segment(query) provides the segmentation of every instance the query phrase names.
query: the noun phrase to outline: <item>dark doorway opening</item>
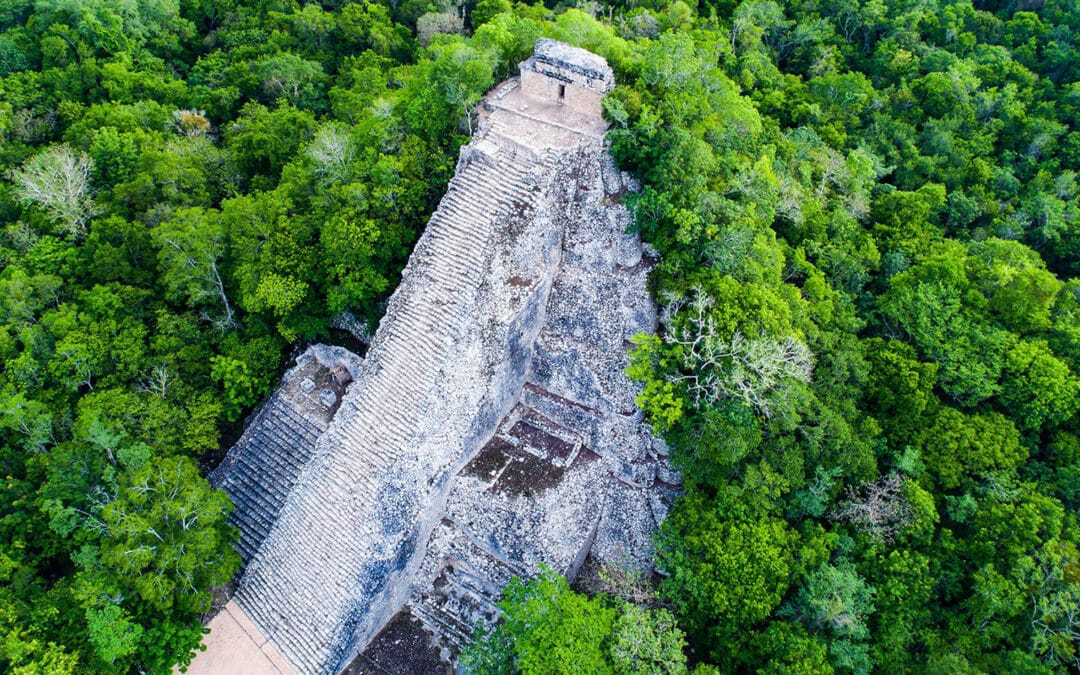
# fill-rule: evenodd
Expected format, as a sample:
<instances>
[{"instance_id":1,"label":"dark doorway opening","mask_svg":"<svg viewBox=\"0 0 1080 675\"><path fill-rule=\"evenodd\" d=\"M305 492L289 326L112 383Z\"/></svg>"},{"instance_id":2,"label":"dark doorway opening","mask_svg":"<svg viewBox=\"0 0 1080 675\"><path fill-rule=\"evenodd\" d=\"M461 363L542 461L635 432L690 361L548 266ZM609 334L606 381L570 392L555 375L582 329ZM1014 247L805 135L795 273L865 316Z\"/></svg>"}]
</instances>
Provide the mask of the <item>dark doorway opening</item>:
<instances>
[{"instance_id":1,"label":"dark doorway opening","mask_svg":"<svg viewBox=\"0 0 1080 675\"><path fill-rule=\"evenodd\" d=\"M559 86L559 90L558 94L560 99L563 99L565 96L565 85L561 84Z\"/></svg>"}]
</instances>

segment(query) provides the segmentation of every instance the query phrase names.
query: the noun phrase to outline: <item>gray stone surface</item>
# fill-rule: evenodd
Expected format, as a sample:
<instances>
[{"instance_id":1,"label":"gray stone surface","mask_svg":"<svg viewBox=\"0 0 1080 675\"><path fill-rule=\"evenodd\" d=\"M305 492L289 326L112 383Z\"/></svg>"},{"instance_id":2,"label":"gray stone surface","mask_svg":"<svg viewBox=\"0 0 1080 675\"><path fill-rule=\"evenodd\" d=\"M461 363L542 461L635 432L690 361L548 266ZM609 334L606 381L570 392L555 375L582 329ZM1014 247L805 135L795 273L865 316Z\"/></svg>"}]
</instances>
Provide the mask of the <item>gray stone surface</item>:
<instances>
[{"instance_id":1,"label":"gray stone surface","mask_svg":"<svg viewBox=\"0 0 1080 675\"><path fill-rule=\"evenodd\" d=\"M585 146L552 182L561 187L560 212L550 223L562 231L559 261L547 298L544 321L517 405L501 422L491 442L454 478L443 519L428 543L409 606L412 615L420 619L450 659L467 640L478 622L489 625L497 619L497 596L512 575L530 576L541 562L572 578L589 553L602 563L646 572L652 567L650 537L678 491L679 478L656 447L663 445L645 426L635 402L638 389L624 374L628 361L626 339L637 333L655 331L657 313L645 286L651 259L645 257L637 236L626 233L631 217L617 202L623 184L609 157L598 145Z\"/></svg>"},{"instance_id":2,"label":"gray stone surface","mask_svg":"<svg viewBox=\"0 0 1080 675\"><path fill-rule=\"evenodd\" d=\"M627 337L655 329L656 317L645 286L650 259L626 229L631 219L618 200L627 185L605 150L598 107L568 105L565 98L530 94L513 80L496 89L485 104L477 134L462 151L456 174L411 257L363 362L325 347L294 370L214 476L238 501L237 522L254 522L241 545L247 563L234 600L298 673L338 673L406 606L450 660L477 622L495 620L494 600L513 575L531 575L542 562L573 577L588 553L604 562L645 569L650 565L649 537L674 492L656 479L673 475L635 406L636 387L625 377ZM598 56L542 40L532 60L585 78L579 87L611 87L610 71ZM300 411L293 417L269 417L277 410ZM288 440L296 429L306 430L299 441ZM283 466L278 453L299 459Z\"/></svg>"}]
</instances>

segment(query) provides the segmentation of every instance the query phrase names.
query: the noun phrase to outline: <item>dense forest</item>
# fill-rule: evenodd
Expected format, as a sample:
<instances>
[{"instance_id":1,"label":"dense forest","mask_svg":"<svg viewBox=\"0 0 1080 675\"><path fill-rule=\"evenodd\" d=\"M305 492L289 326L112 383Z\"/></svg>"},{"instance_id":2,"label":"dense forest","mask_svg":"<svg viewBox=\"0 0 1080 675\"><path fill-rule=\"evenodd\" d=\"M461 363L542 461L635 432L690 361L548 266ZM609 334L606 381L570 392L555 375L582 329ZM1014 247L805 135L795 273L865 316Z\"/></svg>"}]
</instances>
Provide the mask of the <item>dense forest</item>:
<instances>
[{"instance_id":1,"label":"dense forest","mask_svg":"<svg viewBox=\"0 0 1080 675\"><path fill-rule=\"evenodd\" d=\"M482 93L515 70L539 36L557 37L605 56L620 83L604 104L613 156L644 185L627 199L640 233L661 256L652 276L662 330L636 340L630 373L644 385L640 401L682 472L686 489L656 539L660 583L608 570L608 592L587 597L550 572L506 590L503 623L462 657L478 672L1066 672L1080 668L1080 123L1080 9L1075 0L1001 2L700 0L525 5L506 1L0 0L0 671L24 674L162 672L191 659L211 594L237 570L226 498L199 477L278 378L296 344L334 337L342 316L372 325L450 176Z\"/></svg>"}]
</instances>

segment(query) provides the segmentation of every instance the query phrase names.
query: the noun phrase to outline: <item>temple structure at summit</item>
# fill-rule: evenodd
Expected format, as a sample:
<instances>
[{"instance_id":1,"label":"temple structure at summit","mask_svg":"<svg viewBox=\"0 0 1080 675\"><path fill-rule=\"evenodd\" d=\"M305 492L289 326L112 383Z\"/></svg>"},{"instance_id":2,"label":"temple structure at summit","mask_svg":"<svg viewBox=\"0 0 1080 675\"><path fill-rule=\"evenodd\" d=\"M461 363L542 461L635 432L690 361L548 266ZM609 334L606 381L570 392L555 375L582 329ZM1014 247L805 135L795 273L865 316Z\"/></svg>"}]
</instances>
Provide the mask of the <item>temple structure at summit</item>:
<instances>
[{"instance_id":1,"label":"temple structure at summit","mask_svg":"<svg viewBox=\"0 0 1080 675\"><path fill-rule=\"evenodd\" d=\"M651 567L650 536L679 488L662 443L652 435L636 405L637 387L624 375L631 336L656 330L656 312L645 286L651 259L634 233L620 197L635 186L606 153L600 101L614 84L612 71L600 56L543 38L521 72L486 96L476 136L462 150L456 173L409 261L364 360L340 349L319 347L305 354L211 478L233 498L244 567L221 624L223 633L250 642L250 668L265 657L264 672L338 673L353 663L354 672L430 672L431 664L450 663L477 623L493 623L499 594L511 577L533 575L542 562L572 578L587 561L644 570ZM228 656L214 632L189 672L213 672Z\"/></svg>"}]
</instances>

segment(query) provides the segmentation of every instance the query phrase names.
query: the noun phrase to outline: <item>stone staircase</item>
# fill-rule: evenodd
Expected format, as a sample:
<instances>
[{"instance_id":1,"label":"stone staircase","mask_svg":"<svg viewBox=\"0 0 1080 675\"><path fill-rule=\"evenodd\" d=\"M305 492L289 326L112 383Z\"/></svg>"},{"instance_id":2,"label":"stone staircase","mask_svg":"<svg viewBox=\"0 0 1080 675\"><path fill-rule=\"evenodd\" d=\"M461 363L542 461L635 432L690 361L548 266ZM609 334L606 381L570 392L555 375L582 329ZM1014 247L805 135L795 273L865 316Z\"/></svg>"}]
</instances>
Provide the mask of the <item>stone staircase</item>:
<instances>
[{"instance_id":1,"label":"stone staircase","mask_svg":"<svg viewBox=\"0 0 1080 675\"><path fill-rule=\"evenodd\" d=\"M554 424L579 438L583 444L590 445L590 437L598 422L608 417L605 413L559 395L533 383L528 383L522 393L522 404L535 412L535 414L549 420Z\"/></svg>"},{"instance_id":2,"label":"stone staircase","mask_svg":"<svg viewBox=\"0 0 1080 675\"><path fill-rule=\"evenodd\" d=\"M410 603L412 614L438 639L441 646L456 654L471 641L478 625L490 627L497 620L499 611L496 605L502 591L512 578L529 576L526 569L507 560L499 558L478 544L475 537L459 524L444 518L433 538L444 552L440 559L440 566L433 582L414 595Z\"/></svg>"},{"instance_id":3,"label":"stone staircase","mask_svg":"<svg viewBox=\"0 0 1080 675\"><path fill-rule=\"evenodd\" d=\"M225 489L235 507L228 521L241 530L237 548L245 564L252 558L276 520L296 479L309 459L323 428L296 410L292 404L278 396L269 402L252 422L232 451L229 465L221 467L210 477L215 486Z\"/></svg>"},{"instance_id":4,"label":"stone staircase","mask_svg":"<svg viewBox=\"0 0 1080 675\"><path fill-rule=\"evenodd\" d=\"M249 565L236 596L236 601L301 674L334 672L350 647L351 635L391 572L402 567L411 550L404 541L416 523L415 504L393 502L402 494L388 478L401 462L415 461L412 451L423 428L430 428L429 414L433 396L462 333L474 322L473 300L487 272L493 237L507 216L526 217L537 194L531 176L538 172L538 155L490 130L480 142L494 151L488 154L471 146L418 244L367 355L367 365L350 389L283 509L275 527ZM452 575L453 601L466 604L468 582L459 575ZM414 495L427 487L411 485Z\"/></svg>"},{"instance_id":5,"label":"stone staircase","mask_svg":"<svg viewBox=\"0 0 1080 675\"><path fill-rule=\"evenodd\" d=\"M538 457L550 460L555 467L564 468L572 464L583 446L582 436L532 407L527 407L519 405L520 417L513 425L498 436L510 445L524 450Z\"/></svg>"},{"instance_id":6,"label":"stone staircase","mask_svg":"<svg viewBox=\"0 0 1080 675\"><path fill-rule=\"evenodd\" d=\"M482 252L489 249L496 219L514 210L529 208L530 187L524 178L535 165L533 158L512 154L498 159L499 168L473 159L457 173L410 261L410 269L422 268L426 272L424 280L411 280L393 298L387 313L396 317L375 338L369 359L378 364L378 372L366 382L366 387L344 402L356 411L348 423L332 425L328 433L329 447L342 446L361 453L359 466L380 466L399 460L418 421L424 417L428 394L436 383L463 322L469 318L470 303L466 297L484 275L486 259ZM340 476L356 493L375 494L377 486L370 473Z\"/></svg>"},{"instance_id":7,"label":"stone staircase","mask_svg":"<svg viewBox=\"0 0 1080 675\"><path fill-rule=\"evenodd\" d=\"M531 147L545 146L549 148L573 148L580 145L583 135L588 136L582 130L559 124L551 119L532 119L528 111L519 111L511 123L510 118L491 116L487 121L489 132L508 138L521 137ZM602 134L593 140L602 141Z\"/></svg>"}]
</instances>

